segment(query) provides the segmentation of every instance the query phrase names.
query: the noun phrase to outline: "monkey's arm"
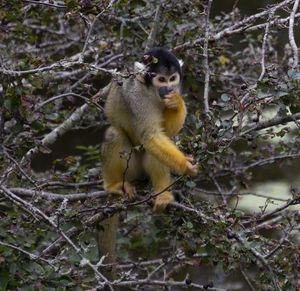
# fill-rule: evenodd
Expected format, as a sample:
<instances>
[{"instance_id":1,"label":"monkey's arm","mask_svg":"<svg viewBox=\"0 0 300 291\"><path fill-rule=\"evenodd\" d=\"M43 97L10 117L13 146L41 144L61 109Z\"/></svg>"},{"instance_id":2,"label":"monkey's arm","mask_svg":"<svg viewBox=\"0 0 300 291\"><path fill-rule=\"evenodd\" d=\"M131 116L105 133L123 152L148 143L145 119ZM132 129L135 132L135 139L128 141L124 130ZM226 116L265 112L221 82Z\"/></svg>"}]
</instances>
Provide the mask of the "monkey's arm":
<instances>
[{"instance_id":1,"label":"monkey's arm","mask_svg":"<svg viewBox=\"0 0 300 291\"><path fill-rule=\"evenodd\" d=\"M178 93L173 91L174 92L172 92L165 96L164 100L165 108L163 113L164 123L164 128L167 133L169 136L173 136L177 134L183 126L185 120L186 114L186 107L184 102L182 98Z\"/></svg>"},{"instance_id":2,"label":"monkey's arm","mask_svg":"<svg viewBox=\"0 0 300 291\"><path fill-rule=\"evenodd\" d=\"M132 126L137 137L140 142L148 152L154 156L164 164L178 173L182 174L195 175L197 174L197 165L192 165L191 160L182 153L165 133L163 121L164 118L163 113L159 107L157 107L156 103L151 102L151 96L147 95L148 91L143 89L145 86L134 86L134 81L129 81L123 92L123 97L130 113Z\"/></svg>"},{"instance_id":3,"label":"monkey's arm","mask_svg":"<svg viewBox=\"0 0 300 291\"><path fill-rule=\"evenodd\" d=\"M165 134L161 133L156 134L151 136L147 138L142 139L142 143L146 151L147 151L154 156L163 163L175 171L180 174L187 174L193 176L197 174L197 165L193 165L190 160L190 159L186 157Z\"/></svg>"}]
</instances>

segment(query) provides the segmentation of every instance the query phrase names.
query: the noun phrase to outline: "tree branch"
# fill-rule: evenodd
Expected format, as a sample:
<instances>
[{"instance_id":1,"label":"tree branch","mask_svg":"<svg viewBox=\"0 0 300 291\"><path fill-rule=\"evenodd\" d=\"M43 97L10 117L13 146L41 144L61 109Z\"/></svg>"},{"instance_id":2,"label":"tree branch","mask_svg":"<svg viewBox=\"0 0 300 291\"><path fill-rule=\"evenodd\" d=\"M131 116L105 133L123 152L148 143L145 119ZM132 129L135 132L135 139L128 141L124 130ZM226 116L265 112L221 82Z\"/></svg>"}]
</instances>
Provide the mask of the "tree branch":
<instances>
[{"instance_id":1,"label":"tree branch","mask_svg":"<svg viewBox=\"0 0 300 291\"><path fill-rule=\"evenodd\" d=\"M274 126L283 124L294 121L294 122L300 119L300 113L294 113L296 114L280 117L280 116L272 118L272 119L260 122L256 125L253 127L242 132L242 135L244 135L253 131L257 131L260 130Z\"/></svg>"},{"instance_id":2,"label":"tree branch","mask_svg":"<svg viewBox=\"0 0 300 291\"><path fill-rule=\"evenodd\" d=\"M294 56L294 60L292 66L292 68L296 68L298 66L299 60L299 54L297 46L295 41L294 34L294 23L295 15L299 5L299 0L295 0L294 5L292 11L290 15L289 22L289 38L290 44L292 48Z\"/></svg>"}]
</instances>

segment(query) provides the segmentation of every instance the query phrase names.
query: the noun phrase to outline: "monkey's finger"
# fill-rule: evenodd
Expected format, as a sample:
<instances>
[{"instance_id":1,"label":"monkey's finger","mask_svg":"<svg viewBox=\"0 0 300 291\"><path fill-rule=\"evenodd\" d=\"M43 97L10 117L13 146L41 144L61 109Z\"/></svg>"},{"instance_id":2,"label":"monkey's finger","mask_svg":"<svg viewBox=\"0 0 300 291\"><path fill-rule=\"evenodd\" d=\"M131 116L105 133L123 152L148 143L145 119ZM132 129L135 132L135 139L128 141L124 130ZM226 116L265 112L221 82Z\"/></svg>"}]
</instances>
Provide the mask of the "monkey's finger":
<instances>
[{"instance_id":1,"label":"monkey's finger","mask_svg":"<svg viewBox=\"0 0 300 291\"><path fill-rule=\"evenodd\" d=\"M173 109L177 109L178 107L178 101L176 99L172 99L169 98L165 99L164 98L164 103L167 108Z\"/></svg>"},{"instance_id":2,"label":"monkey's finger","mask_svg":"<svg viewBox=\"0 0 300 291\"><path fill-rule=\"evenodd\" d=\"M188 155L187 157L186 155L186 158L190 163L194 163L194 158L192 156Z\"/></svg>"},{"instance_id":3,"label":"monkey's finger","mask_svg":"<svg viewBox=\"0 0 300 291\"><path fill-rule=\"evenodd\" d=\"M176 96L176 92L175 91L171 91L171 92L165 95L164 97L167 98L175 98Z\"/></svg>"},{"instance_id":4,"label":"monkey's finger","mask_svg":"<svg viewBox=\"0 0 300 291\"><path fill-rule=\"evenodd\" d=\"M167 97L167 96L172 98L176 98L181 97L176 91L172 91L164 96Z\"/></svg>"},{"instance_id":5,"label":"monkey's finger","mask_svg":"<svg viewBox=\"0 0 300 291\"><path fill-rule=\"evenodd\" d=\"M178 108L177 104L169 103L165 103L165 106L169 109L177 109Z\"/></svg>"},{"instance_id":6,"label":"monkey's finger","mask_svg":"<svg viewBox=\"0 0 300 291\"><path fill-rule=\"evenodd\" d=\"M130 201L135 199L136 195L136 191L129 193L128 192L126 193L128 197L128 198Z\"/></svg>"},{"instance_id":7,"label":"monkey's finger","mask_svg":"<svg viewBox=\"0 0 300 291\"><path fill-rule=\"evenodd\" d=\"M170 100L178 102L176 97L173 95L167 94L169 95L165 95L164 98L164 100L167 100L172 101Z\"/></svg>"},{"instance_id":8,"label":"monkey's finger","mask_svg":"<svg viewBox=\"0 0 300 291\"><path fill-rule=\"evenodd\" d=\"M124 184L124 188L125 192L127 195L129 200L133 200L134 199L136 195L136 191L135 187L130 184L131 183L125 182Z\"/></svg>"},{"instance_id":9,"label":"monkey's finger","mask_svg":"<svg viewBox=\"0 0 300 291\"><path fill-rule=\"evenodd\" d=\"M198 164L192 165L194 164L191 164L188 160L187 164L187 168L186 173L187 174L191 176L196 176L198 172Z\"/></svg>"}]
</instances>

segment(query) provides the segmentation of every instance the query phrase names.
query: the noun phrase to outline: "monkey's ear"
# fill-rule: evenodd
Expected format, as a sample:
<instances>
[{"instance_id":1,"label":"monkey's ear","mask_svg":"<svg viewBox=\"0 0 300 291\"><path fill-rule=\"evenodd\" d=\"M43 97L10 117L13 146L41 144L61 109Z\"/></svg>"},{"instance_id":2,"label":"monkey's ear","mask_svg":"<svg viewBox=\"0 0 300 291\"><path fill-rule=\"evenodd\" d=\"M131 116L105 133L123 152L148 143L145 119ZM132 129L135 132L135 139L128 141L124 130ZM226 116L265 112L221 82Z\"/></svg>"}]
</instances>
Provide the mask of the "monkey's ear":
<instances>
[{"instance_id":1,"label":"monkey's ear","mask_svg":"<svg viewBox=\"0 0 300 291\"><path fill-rule=\"evenodd\" d=\"M179 61L179 64L181 68L182 68L182 67L184 63L181 59L177 60Z\"/></svg>"},{"instance_id":2,"label":"monkey's ear","mask_svg":"<svg viewBox=\"0 0 300 291\"><path fill-rule=\"evenodd\" d=\"M134 71L137 72L142 71L147 67L142 63L138 62L134 62Z\"/></svg>"}]
</instances>

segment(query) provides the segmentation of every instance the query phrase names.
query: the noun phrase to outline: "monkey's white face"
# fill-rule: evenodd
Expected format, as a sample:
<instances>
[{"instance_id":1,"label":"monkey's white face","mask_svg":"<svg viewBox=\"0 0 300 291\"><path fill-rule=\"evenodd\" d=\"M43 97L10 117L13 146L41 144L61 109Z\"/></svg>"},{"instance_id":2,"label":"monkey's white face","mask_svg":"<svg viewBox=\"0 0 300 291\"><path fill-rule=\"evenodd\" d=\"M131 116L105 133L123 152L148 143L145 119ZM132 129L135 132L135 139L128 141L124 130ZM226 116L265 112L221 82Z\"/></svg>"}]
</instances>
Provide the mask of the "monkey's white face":
<instances>
[{"instance_id":1,"label":"monkey's white face","mask_svg":"<svg viewBox=\"0 0 300 291\"><path fill-rule=\"evenodd\" d=\"M175 66L171 68L160 67L159 72L155 72L156 76L152 77L151 82L156 92L156 95L161 97L159 98L164 98L164 96L173 91L174 91L180 94L181 88L181 79L180 75L178 71L176 71ZM144 75L146 71L147 66L143 64L135 61L134 66L136 72L140 73L141 74L137 74L137 79L142 82L145 82ZM179 59L179 61L181 67L184 63L180 60Z\"/></svg>"},{"instance_id":2,"label":"monkey's white face","mask_svg":"<svg viewBox=\"0 0 300 291\"><path fill-rule=\"evenodd\" d=\"M180 76L178 72L176 72L171 75L159 74L157 74L154 78L153 76L152 82L153 86L157 88L158 89L162 87L167 87L176 91L177 88L180 88Z\"/></svg>"},{"instance_id":3,"label":"monkey's white face","mask_svg":"<svg viewBox=\"0 0 300 291\"><path fill-rule=\"evenodd\" d=\"M176 92L180 94L181 85L180 78L180 74L177 72L170 74L157 73L152 79L152 84L160 98L163 99L170 93L172 92Z\"/></svg>"}]
</instances>

